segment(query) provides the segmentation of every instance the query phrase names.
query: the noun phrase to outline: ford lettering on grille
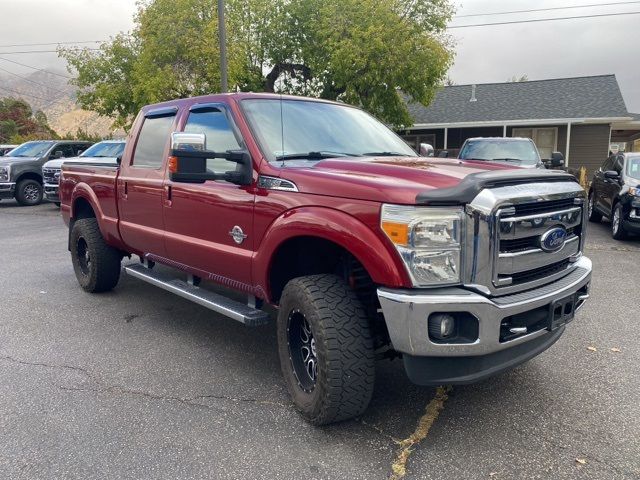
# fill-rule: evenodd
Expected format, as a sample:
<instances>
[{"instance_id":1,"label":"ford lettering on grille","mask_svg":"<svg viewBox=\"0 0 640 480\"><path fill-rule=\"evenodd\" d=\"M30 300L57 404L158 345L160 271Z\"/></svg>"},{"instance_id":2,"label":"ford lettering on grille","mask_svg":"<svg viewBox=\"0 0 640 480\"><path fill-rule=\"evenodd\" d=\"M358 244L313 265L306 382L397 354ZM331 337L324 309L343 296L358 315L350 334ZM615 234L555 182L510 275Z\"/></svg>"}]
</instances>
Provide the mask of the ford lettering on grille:
<instances>
[{"instance_id":1,"label":"ford lettering on grille","mask_svg":"<svg viewBox=\"0 0 640 480\"><path fill-rule=\"evenodd\" d=\"M549 252L553 252L561 249L564 245L567 236L567 232L565 228L561 227L556 227L546 231L540 238L540 246L544 251Z\"/></svg>"}]
</instances>

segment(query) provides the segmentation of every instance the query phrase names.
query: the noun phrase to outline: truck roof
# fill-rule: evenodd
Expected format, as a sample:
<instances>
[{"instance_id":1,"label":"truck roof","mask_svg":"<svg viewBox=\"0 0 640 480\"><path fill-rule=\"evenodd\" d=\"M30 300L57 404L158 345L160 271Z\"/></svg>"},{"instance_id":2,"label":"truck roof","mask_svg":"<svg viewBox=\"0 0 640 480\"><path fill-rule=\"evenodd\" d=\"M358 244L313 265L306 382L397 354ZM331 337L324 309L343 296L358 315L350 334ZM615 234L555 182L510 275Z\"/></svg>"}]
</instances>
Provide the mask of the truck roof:
<instances>
[{"instance_id":1,"label":"truck roof","mask_svg":"<svg viewBox=\"0 0 640 480\"><path fill-rule=\"evenodd\" d=\"M180 107L186 104L210 102L220 102L232 98L238 100L263 98L261 99L288 100L303 100L317 102L334 104L348 106L352 106L345 103L310 97L306 97L294 95L285 95L270 93L235 92L233 93L221 93L171 100L154 104L149 104L142 108L143 111L157 108L168 107Z\"/></svg>"},{"instance_id":2,"label":"truck roof","mask_svg":"<svg viewBox=\"0 0 640 480\"><path fill-rule=\"evenodd\" d=\"M529 138L525 137L473 137L466 140L471 141L486 140L497 141L533 141Z\"/></svg>"}]
</instances>

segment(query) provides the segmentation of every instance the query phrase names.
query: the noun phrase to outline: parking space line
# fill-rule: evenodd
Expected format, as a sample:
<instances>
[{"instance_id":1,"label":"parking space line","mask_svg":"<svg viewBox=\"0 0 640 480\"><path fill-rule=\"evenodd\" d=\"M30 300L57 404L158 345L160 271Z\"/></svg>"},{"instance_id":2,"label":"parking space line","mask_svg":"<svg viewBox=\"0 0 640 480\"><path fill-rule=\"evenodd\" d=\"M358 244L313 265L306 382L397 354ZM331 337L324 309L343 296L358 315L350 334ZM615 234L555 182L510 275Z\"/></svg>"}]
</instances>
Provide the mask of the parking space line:
<instances>
[{"instance_id":1,"label":"parking space line","mask_svg":"<svg viewBox=\"0 0 640 480\"><path fill-rule=\"evenodd\" d=\"M392 465L392 473L388 480L399 480L406 475L406 465L414 447L426 438L432 426L439 416L440 413L443 409L449 393L453 388L449 386L441 386L436 389L436 394L433 399L429 402L425 408L425 412L420 418L414 432L407 438L399 442L400 449Z\"/></svg>"}]
</instances>

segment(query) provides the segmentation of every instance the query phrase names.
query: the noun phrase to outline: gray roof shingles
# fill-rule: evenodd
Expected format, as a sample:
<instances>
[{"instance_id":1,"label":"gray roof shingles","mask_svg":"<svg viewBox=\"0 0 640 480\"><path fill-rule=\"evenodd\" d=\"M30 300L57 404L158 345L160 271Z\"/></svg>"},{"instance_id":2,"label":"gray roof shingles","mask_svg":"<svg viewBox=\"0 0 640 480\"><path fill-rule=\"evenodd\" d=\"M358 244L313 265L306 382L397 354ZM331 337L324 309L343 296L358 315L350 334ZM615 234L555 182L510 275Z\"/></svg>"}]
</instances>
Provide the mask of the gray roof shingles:
<instances>
[{"instance_id":1,"label":"gray roof shingles","mask_svg":"<svg viewBox=\"0 0 640 480\"><path fill-rule=\"evenodd\" d=\"M448 86L439 90L430 106L426 107L408 99L408 109L416 124L431 124L542 119L629 117L628 112L614 74L596 76L504 83L478 84L476 88L476 102L471 102L472 85Z\"/></svg>"}]
</instances>

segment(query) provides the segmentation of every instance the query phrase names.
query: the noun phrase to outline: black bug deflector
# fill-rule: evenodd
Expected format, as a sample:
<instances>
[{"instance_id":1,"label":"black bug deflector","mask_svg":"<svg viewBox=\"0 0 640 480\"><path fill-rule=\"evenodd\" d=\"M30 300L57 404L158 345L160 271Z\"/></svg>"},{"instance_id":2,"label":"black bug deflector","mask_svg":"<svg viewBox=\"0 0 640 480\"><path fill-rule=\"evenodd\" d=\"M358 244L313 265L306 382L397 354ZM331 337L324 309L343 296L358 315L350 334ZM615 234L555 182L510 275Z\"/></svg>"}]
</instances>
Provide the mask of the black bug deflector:
<instances>
[{"instance_id":1,"label":"black bug deflector","mask_svg":"<svg viewBox=\"0 0 640 480\"><path fill-rule=\"evenodd\" d=\"M416 196L416 204L440 206L466 204L471 202L483 189L533 183L565 182L570 181L579 182L574 175L565 172L541 170L534 173L528 169L517 170L510 170L490 171L471 174L466 177L457 185L453 187L432 190L421 193Z\"/></svg>"}]
</instances>

